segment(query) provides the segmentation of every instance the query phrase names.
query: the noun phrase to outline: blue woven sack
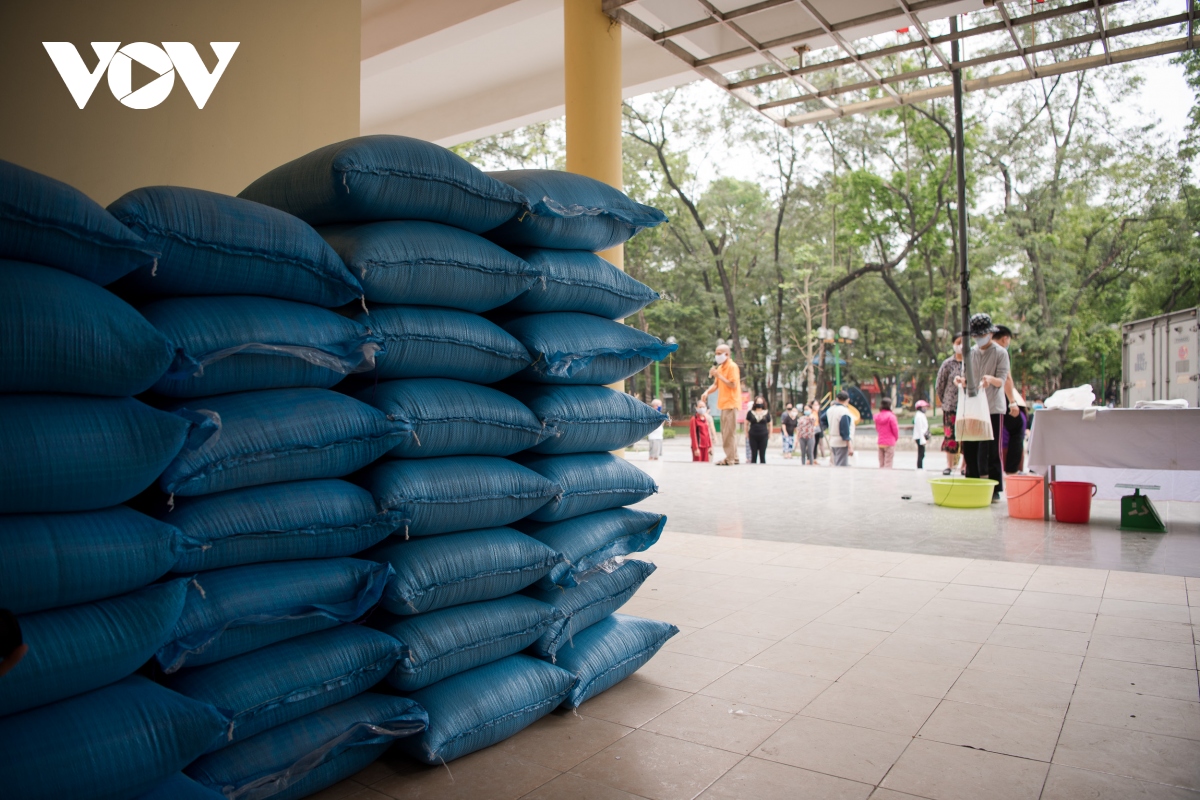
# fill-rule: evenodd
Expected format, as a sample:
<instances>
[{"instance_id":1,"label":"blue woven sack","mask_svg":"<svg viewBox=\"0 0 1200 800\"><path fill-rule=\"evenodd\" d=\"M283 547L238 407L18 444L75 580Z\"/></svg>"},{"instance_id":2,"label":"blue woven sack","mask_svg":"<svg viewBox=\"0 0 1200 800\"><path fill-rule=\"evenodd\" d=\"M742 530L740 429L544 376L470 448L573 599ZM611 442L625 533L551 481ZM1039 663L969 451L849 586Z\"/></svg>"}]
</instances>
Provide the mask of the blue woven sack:
<instances>
[{"instance_id":1,"label":"blue woven sack","mask_svg":"<svg viewBox=\"0 0 1200 800\"><path fill-rule=\"evenodd\" d=\"M32 264L0 261L0 392L56 392L125 397L145 391L167 370L173 350L165 337L137 313L135 309L106 290L86 280L52 268Z\"/></svg>"},{"instance_id":2,"label":"blue woven sack","mask_svg":"<svg viewBox=\"0 0 1200 800\"><path fill-rule=\"evenodd\" d=\"M539 582L539 588L550 590L555 586L569 588L599 573L613 571L621 562L622 557L648 549L659 539L667 518L663 515L623 508L589 514L554 523L521 522L518 528L562 555L564 560Z\"/></svg>"},{"instance_id":3,"label":"blue woven sack","mask_svg":"<svg viewBox=\"0 0 1200 800\"><path fill-rule=\"evenodd\" d=\"M358 772L380 756L396 741L415 735L424 729L428 720L425 710L410 699L365 692L354 698L315 712L203 757L187 768L186 773L202 785L219 792L228 800L294 800L310 795Z\"/></svg>"},{"instance_id":4,"label":"blue woven sack","mask_svg":"<svg viewBox=\"0 0 1200 800\"><path fill-rule=\"evenodd\" d=\"M659 294L601 257L587 251L516 248L512 251L527 262L540 277L528 291L505 306L503 310L521 313L580 312L615 320L630 316L659 298Z\"/></svg>"},{"instance_id":5,"label":"blue woven sack","mask_svg":"<svg viewBox=\"0 0 1200 800\"><path fill-rule=\"evenodd\" d=\"M554 522L594 512L635 504L657 492L658 486L651 477L632 463L609 453L589 453L585 454L557 455L522 454L514 459L561 487L561 493L529 516L530 520L541 522Z\"/></svg>"},{"instance_id":6,"label":"blue woven sack","mask_svg":"<svg viewBox=\"0 0 1200 800\"><path fill-rule=\"evenodd\" d=\"M198 399L188 404L185 410L219 420L220 431L197 448L186 447L162 473L158 485L167 493L192 496L269 483L346 476L377 459L410 434L410 427L353 398L323 389L277 389Z\"/></svg>"},{"instance_id":7,"label":"blue woven sack","mask_svg":"<svg viewBox=\"0 0 1200 800\"><path fill-rule=\"evenodd\" d=\"M282 209L313 224L383 220L430 220L478 233L498 226L527 206L523 194L491 178L448 149L417 139L392 135L370 135L328 145L274 169L252 183L239 196Z\"/></svg>"},{"instance_id":8,"label":"blue woven sack","mask_svg":"<svg viewBox=\"0 0 1200 800\"><path fill-rule=\"evenodd\" d=\"M399 691L412 692L450 676L519 652L537 640L556 619L554 607L528 597L513 595L493 600L456 606L413 616L400 617L377 614L370 624L401 642L401 656L388 677L388 682Z\"/></svg>"},{"instance_id":9,"label":"blue woven sack","mask_svg":"<svg viewBox=\"0 0 1200 800\"><path fill-rule=\"evenodd\" d=\"M459 455L507 456L533 446L546 437L545 428L525 405L508 395L494 389L460 381L440 378L428 378L383 382L356 393L358 399L383 411L390 418L412 425L413 434L388 452L398 458L424 458Z\"/></svg>"},{"instance_id":10,"label":"blue woven sack","mask_svg":"<svg viewBox=\"0 0 1200 800\"><path fill-rule=\"evenodd\" d=\"M573 639L575 635L608 616L625 604L656 568L654 564L630 558L612 572L600 572L574 587L565 590L559 587L546 590L533 586L523 591L526 595L552 605L557 610L557 618L546 631L530 648L530 652L554 662L557 651Z\"/></svg>"},{"instance_id":11,"label":"blue woven sack","mask_svg":"<svg viewBox=\"0 0 1200 800\"><path fill-rule=\"evenodd\" d=\"M0 607L21 614L89 602L130 592L156 580L169 570L182 552L181 534L176 528L122 506L99 511L56 514L17 514L0 516Z\"/></svg>"},{"instance_id":12,"label":"blue woven sack","mask_svg":"<svg viewBox=\"0 0 1200 800\"><path fill-rule=\"evenodd\" d=\"M6 797L28 800L123 800L146 792L195 759L222 735L228 720L212 706L191 700L136 675L87 694L0 719L0 772Z\"/></svg>"},{"instance_id":13,"label":"blue woven sack","mask_svg":"<svg viewBox=\"0 0 1200 800\"><path fill-rule=\"evenodd\" d=\"M571 674L551 664L523 655L514 655L450 677L412 694L411 698L425 708L429 716L429 727L421 735L401 741L398 746L405 753L427 764L440 765L504 740L546 715L564 700L575 680Z\"/></svg>"},{"instance_id":14,"label":"blue woven sack","mask_svg":"<svg viewBox=\"0 0 1200 800\"><path fill-rule=\"evenodd\" d=\"M360 694L386 677L400 655L400 643L384 633L356 625L343 625L294 638L211 665L185 670L172 676L166 685L179 693L218 708L231 719L225 736L210 749L215 750Z\"/></svg>"},{"instance_id":15,"label":"blue woven sack","mask_svg":"<svg viewBox=\"0 0 1200 800\"><path fill-rule=\"evenodd\" d=\"M201 785L182 773L176 773L146 793L139 796L136 800L224 800L223 796Z\"/></svg>"},{"instance_id":16,"label":"blue woven sack","mask_svg":"<svg viewBox=\"0 0 1200 800\"><path fill-rule=\"evenodd\" d=\"M140 493L154 482L184 445L193 426L187 419L152 408L132 398L98 398L63 395L0 395L0 513L45 512L99 509L119 504ZM193 442L203 436L197 429Z\"/></svg>"},{"instance_id":17,"label":"blue woven sack","mask_svg":"<svg viewBox=\"0 0 1200 800\"><path fill-rule=\"evenodd\" d=\"M408 521L404 536L423 536L449 532L503 526L525 517L547 502L560 491L558 487L533 471L505 459L483 456L452 456L447 458L389 461L374 465L356 479L373 494L380 509L400 512Z\"/></svg>"},{"instance_id":18,"label":"blue woven sack","mask_svg":"<svg viewBox=\"0 0 1200 800\"><path fill-rule=\"evenodd\" d=\"M157 658L168 674L184 666L198 666L213 663L281 641L358 619L379 601L393 572L388 565L364 560L341 558L240 566L206 573L191 580L184 609L170 641L157 651Z\"/></svg>"},{"instance_id":19,"label":"blue woven sack","mask_svg":"<svg viewBox=\"0 0 1200 800\"><path fill-rule=\"evenodd\" d=\"M495 528L401 541L387 542L365 553L364 557L387 563L395 570L395 575L387 587L382 600L383 608L396 615L412 615L463 604L495 599L512 594L535 582L561 561L561 557L547 546L510 528Z\"/></svg>"},{"instance_id":20,"label":"blue woven sack","mask_svg":"<svg viewBox=\"0 0 1200 800\"><path fill-rule=\"evenodd\" d=\"M574 637L574 641L558 651L556 664L576 677L577 681L562 705L567 708L575 708L623 680L649 661L667 641L678 632L678 628L670 623L619 614L614 614L589 627Z\"/></svg>"},{"instance_id":21,"label":"blue woven sack","mask_svg":"<svg viewBox=\"0 0 1200 800\"><path fill-rule=\"evenodd\" d=\"M667 216L657 209L633 201L621 191L593 178L558 170L527 169L486 173L524 193L530 203L531 213L520 215L488 233L490 237L503 244L552 249L598 251L617 246L644 229L654 227L667 221Z\"/></svg>"},{"instance_id":22,"label":"blue woven sack","mask_svg":"<svg viewBox=\"0 0 1200 800\"><path fill-rule=\"evenodd\" d=\"M64 183L0 159L0 258L40 263L69 272L101 285L108 284L139 267L152 264L159 253L156 249L122 224L97 203L78 190Z\"/></svg>"},{"instance_id":23,"label":"blue woven sack","mask_svg":"<svg viewBox=\"0 0 1200 800\"><path fill-rule=\"evenodd\" d=\"M414 306L375 306L369 315L359 315L357 320L382 339L384 349L375 358L377 377L384 379L443 377L484 384L500 381L528 366L531 360L525 347L495 324L473 313L455 309Z\"/></svg>"},{"instance_id":24,"label":"blue woven sack","mask_svg":"<svg viewBox=\"0 0 1200 800\"><path fill-rule=\"evenodd\" d=\"M530 450L535 453L557 454L618 451L639 440L668 421L668 417L628 394L601 386L556 386L518 383L514 381L502 385L504 391L522 401L553 434Z\"/></svg>"},{"instance_id":25,"label":"blue woven sack","mask_svg":"<svg viewBox=\"0 0 1200 800\"><path fill-rule=\"evenodd\" d=\"M329 388L351 373L371 370L382 341L359 323L316 306L278 299L255 297L189 297L164 299L144 306L141 313L176 346L175 355L169 370L153 387L156 392L173 397L194 397L264 389L302 387Z\"/></svg>"},{"instance_id":26,"label":"blue woven sack","mask_svg":"<svg viewBox=\"0 0 1200 800\"><path fill-rule=\"evenodd\" d=\"M503 305L527 290L537 277L528 264L508 251L477 235L447 225L418 221L388 221L368 224L324 227L320 232L362 284L366 300L379 303L445 307L481 312Z\"/></svg>"},{"instance_id":27,"label":"blue woven sack","mask_svg":"<svg viewBox=\"0 0 1200 800\"><path fill-rule=\"evenodd\" d=\"M0 682L0 717L89 691L125 678L144 664L169 638L180 617L186 592L186 581L178 580L147 587L129 594L95 602L20 616L23 640L29 645L29 653Z\"/></svg>"},{"instance_id":28,"label":"blue woven sack","mask_svg":"<svg viewBox=\"0 0 1200 800\"><path fill-rule=\"evenodd\" d=\"M378 512L370 492L342 480L311 480L237 489L196 498L177 498L175 508L163 517L178 527L187 539L173 571L187 573L253 563L351 556L383 540L404 522L402 515L394 512Z\"/></svg>"},{"instance_id":29,"label":"blue woven sack","mask_svg":"<svg viewBox=\"0 0 1200 800\"><path fill-rule=\"evenodd\" d=\"M640 371L653 362L662 360L679 347L675 344L665 344L655 337L629 326L596 316L570 312L556 312L518 317L501 326L525 346L534 363L517 374L517 378L536 383L608 385L623 380Z\"/></svg>"},{"instance_id":30,"label":"blue woven sack","mask_svg":"<svg viewBox=\"0 0 1200 800\"><path fill-rule=\"evenodd\" d=\"M155 186L131 191L108 206L111 213L162 253L154 267L143 267L130 275L124 285L155 295L261 295L331 307L347 304L362 295L361 285L311 226L290 215L264 205L216 193L183 187Z\"/></svg>"}]
</instances>

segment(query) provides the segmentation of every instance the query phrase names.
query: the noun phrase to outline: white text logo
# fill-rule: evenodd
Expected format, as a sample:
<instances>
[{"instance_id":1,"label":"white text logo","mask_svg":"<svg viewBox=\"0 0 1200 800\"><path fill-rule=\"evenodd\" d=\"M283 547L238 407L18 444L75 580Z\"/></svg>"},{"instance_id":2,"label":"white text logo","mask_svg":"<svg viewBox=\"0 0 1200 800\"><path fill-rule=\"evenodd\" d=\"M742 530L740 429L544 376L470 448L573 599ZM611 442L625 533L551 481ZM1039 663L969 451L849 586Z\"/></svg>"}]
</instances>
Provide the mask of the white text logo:
<instances>
[{"instance_id":1,"label":"white text logo","mask_svg":"<svg viewBox=\"0 0 1200 800\"><path fill-rule=\"evenodd\" d=\"M69 42L42 42L78 107L83 110L103 75L107 70L109 88L116 99L128 108L145 109L156 107L165 100L173 89L177 73L199 109L203 109L240 43L236 42L209 42L217 60L216 68L209 72L195 47L189 42L162 42L160 46L146 42L134 42L122 46L120 42L92 42L91 46L99 61L94 70L89 70L75 46ZM132 67L134 61L158 75L135 91L132 87Z\"/></svg>"}]
</instances>

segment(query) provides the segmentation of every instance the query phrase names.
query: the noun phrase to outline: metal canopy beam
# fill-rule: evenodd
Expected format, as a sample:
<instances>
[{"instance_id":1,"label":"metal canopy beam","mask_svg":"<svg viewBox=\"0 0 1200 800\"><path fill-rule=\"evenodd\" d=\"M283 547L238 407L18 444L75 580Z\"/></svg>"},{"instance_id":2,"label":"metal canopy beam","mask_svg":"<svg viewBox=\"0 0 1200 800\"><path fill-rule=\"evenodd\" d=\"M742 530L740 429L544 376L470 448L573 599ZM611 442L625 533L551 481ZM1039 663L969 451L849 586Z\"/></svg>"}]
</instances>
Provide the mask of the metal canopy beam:
<instances>
[{"instance_id":1,"label":"metal canopy beam","mask_svg":"<svg viewBox=\"0 0 1200 800\"><path fill-rule=\"evenodd\" d=\"M936 85L937 77L950 78L955 71L1019 58L1025 67L963 82L963 91L974 91L1195 48L1194 7L1188 0L1185 13L1109 28L1103 10L1138 0L1086 0L1015 16L1005 6L1020 0L985 0L1000 18L963 29L953 24L949 34L933 36L919 14L948 4L954 0L893 0L895 8L849 19L833 20L815 8L811 0L764 0L724 11L711 0L693 0L703 18L663 30L637 16L641 8L635 0L604 0L603 8L610 17L662 47L700 75L777 124L792 127L951 95L951 81ZM753 15L788 5L798 7L818 26L762 41L750 33L746 23ZM901 20L916 30L919 40L860 51L841 31L891 19ZM1094 30L1074 37L1025 46L1017 29L1071 15L1094 19ZM1007 34L1015 48L960 61L946 58L939 45L997 33ZM819 63L791 65L773 50L813 39L829 40L844 55ZM685 44L674 40L717 25L744 42L744 46L710 55L694 55L695 43ZM1100 42L1104 54L1038 65L1035 55L1089 42ZM1171 26L1186 25L1186 36L1123 49L1113 48L1113 38L1143 32L1171 33ZM924 63L936 65L884 75L871 62L918 51L925 53ZM761 75L726 74L712 65L753 55L772 71ZM750 89L781 81L793 84L801 93L785 97L763 98ZM869 78L840 86L837 80L820 80L822 74L836 79L836 70L853 65ZM881 96L839 106L834 97L863 91L878 92ZM818 102L822 109L781 116L775 109ZM905 92L903 84L918 81L928 85Z\"/></svg>"}]
</instances>

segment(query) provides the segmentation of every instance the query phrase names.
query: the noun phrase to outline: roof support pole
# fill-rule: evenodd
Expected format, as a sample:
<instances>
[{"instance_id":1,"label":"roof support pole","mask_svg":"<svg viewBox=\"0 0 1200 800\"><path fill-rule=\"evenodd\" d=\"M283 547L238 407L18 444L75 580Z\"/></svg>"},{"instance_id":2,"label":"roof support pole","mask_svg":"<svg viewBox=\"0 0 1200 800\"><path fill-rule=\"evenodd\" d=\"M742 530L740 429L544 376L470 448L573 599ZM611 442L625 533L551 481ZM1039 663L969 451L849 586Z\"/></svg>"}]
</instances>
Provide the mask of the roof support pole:
<instances>
[{"instance_id":1,"label":"roof support pole","mask_svg":"<svg viewBox=\"0 0 1200 800\"><path fill-rule=\"evenodd\" d=\"M564 66L566 121L566 171L590 177L622 190L622 26L602 11L602 0L564 0ZM623 245L598 253L619 269L623 269ZM623 392L624 380L609 387Z\"/></svg>"},{"instance_id":2,"label":"roof support pole","mask_svg":"<svg viewBox=\"0 0 1200 800\"><path fill-rule=\"evenodd\" d=\"M955 66L952 70L953 93L955 117L955 153L957 180L958 263L960 278L960 298L964 352L963 367L967 393L972 397L977 393L969 350L970 290L967 251L967 215L965 169L965 150L963 112L963 92L961 68ZM951 43L951 64L956 65L961 62L959 41L956 37ZM950 27L952 33L958 33L958 16L951 16Z\"/></svg>"},{"instance_id":3,"label":"roof support pole","mask_svg":"<svg viewBox=\"0 0 1200 800\"><path fill-rule=\"evenodd\" d=\"M623 189L622 154L621 25L603 13L601 0L564 0L564 48L566 127L566 171L589 176L619 189ZM619 246L599 254L618 267L623 267L623 248Z\"/></svg>"}]
</instances>

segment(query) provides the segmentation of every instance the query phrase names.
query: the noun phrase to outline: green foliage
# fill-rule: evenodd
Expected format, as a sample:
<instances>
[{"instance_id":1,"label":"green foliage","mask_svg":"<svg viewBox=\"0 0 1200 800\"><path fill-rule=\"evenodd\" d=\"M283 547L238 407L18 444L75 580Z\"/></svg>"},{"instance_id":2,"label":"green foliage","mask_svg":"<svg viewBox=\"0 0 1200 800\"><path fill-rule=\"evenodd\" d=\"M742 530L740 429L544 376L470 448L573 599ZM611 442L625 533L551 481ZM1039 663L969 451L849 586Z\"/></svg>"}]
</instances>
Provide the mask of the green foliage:
<instances>
[{"instance_id":1,"label":"green foliage","mask_svg":"<svg viewBox=\"0 0 1200 800\"><path fill-rule=\"evenodd\" d=\"M822 353L814 331L820 326L858 328L858 341L840 346L843 383L875 383L910 399L930 397L937 366L950 352L950 336L961 327L950 102L943 99L800 129L781 129L709 87L695 85L629 101L626 108L625 189L632 197L667 211L670 223L639 235L625 246L628 273L661 292L662 299L626 322L681 345L674 357L660 366L660 380L677 417L708 384L712 350L720 340L732 343L748 389L796 402L809 394L807 366L814 363L811 388L821 396L833 383L832 352ZM967 95L966 117L971 312L986 311L1019 332L1012 346L1014 376L1027 396L1038 397L1062 386L1105 380L1115 396L1120 364L1120 322L1200 304L1200 187L1193 187L1186 163L1200 148L1200 108L1193 108L1190 138L1181 143L1163 143L1151 123L1129 128L1109 112L1111 104L1136 102L1140 78L1129 66L1115 66ZM458 147L455 151L488 168L563 166L562 124L554 121ZM1179 56L1192 86L1200 89L1200 54ZM634 378L630 389L648 398L654 387L653 370ZM1100 46L1086 41L1062 56L1082 57ZM1049 34L1065 39L1078 33L1053 22ZM737 174L734 162L755 164L758 175Z\"/></svg>"}]
</instances>

